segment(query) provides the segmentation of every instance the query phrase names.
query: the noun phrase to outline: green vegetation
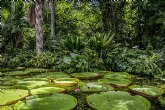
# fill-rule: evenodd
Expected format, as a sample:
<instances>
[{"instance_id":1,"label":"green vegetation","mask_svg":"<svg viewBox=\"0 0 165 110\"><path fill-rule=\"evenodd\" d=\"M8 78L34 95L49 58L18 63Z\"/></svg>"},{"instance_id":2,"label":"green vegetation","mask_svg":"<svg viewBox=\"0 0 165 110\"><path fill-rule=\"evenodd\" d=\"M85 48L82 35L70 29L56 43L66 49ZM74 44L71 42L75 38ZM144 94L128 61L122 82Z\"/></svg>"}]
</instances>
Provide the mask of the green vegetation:
<instances>
[{"instance_id":1,"label":"green vegetation","mask_svg":"<svg viewBox=\"0 0 165 110\"><path fill-rule=\"evenodd\" d=\"M125 92L118 92L110 91L108 92L103 92L99 94L93 94L87 97L87 101L89 105L93 108L97 109L98 110L121 110L119 109L126 110L130 110L134 109L139 110L149 110L150 108L150 102L146 99L140 96L131 96L129 93ZM103 103L100 103L101 102Z\"/></svg>"},{"instance_id":2,"label":"green vegetation","mask_svg":"<svg viewBox=\"0 0 165 110\"><path fill-rule=\"evenodd\" d=\"M109 104L109 99L103 101L99 100L99 104L108 104L108 108L122 107L122 109L135 109L136 105L140 109L160 110L164 110L165 80L165 0L1 0L1 20L0 24L1 28L0 35L0 96L5 92L4 98L0 97L0 109L5 110L22 110L26 109L33 110L38 110L39 106L37 105L42 105L40 109L45 109L44 104L50 107L50 109L58 109L52 101L59 102L54 98L59 96L58 94L62 92L60 95L69 95L74 96L77 100L72 107L65 109L90 110L96 109L92 104L86 101L86 97L95 93L99 96L102 94L109 94L111 99L111 94L115 94L114 98L121 97L117 95L123 93L123 98L130 99L135 106L120 103L116 103L117 105L113 102ZM28 98L20 92L13 91L15 90L28 92L29 97ZM142 103L146 97L151 104L151 108L148 104ZM56 104L59 109L65 110L64 106ZM99 105L103 110L105 106ZM16 101L22 101L18 105ZM59 99L62 103L63 98ZM69 106L66 100L65 104ZM94 102L92 97L92 102Z\"/></svg>"},{"instance_id":3,"label":"green vegetation","mask_svg":"<svg viewBox=\"0 0 165 110\"><path fill-rule=\"evenodd\" d=\"M136 94L140 94L147 97L148 96L152 97L156 97L161 96L164 92L164 90L160 88L152 86L142 85L144 86L133 85L135 86L131 86L130 88L132 91L133 92L138 93Z\"/></svg>"},{"instance_id":4,"label":"green vegetation","mask_svg":"<svg viewBox=\"0 0 165 110\"><path fill-rule=\"evenodd\" d=\"M51 110L68 110L73 108L77 105L77 101L76 98L75 98L72 96L64 94L55 94L51 96L46 97L48 96L42 97L35 97L35 96L26 100L26 102L19 102L15 105L15 109L18 110L44 110L48 109Z\"/></svg>"},{"instance_id":5,"label":"green vegetation","mask_svg":"<svg viewBox=\"0 0 165 110\"><path fill-rule=\"evenodd\" d=\"M110 86L119 87L126 87L130 85L131 83L131 81L126 79L100 79L97 81L104 83L112 85Z\"/></svg>"},{"instance_id":6,"label":"green vegetation","mask_svg":"<svg viewBox=\"0 0 165 110\"><path fill-rule=\"evenodd\" d=\"M30 92L32 95L41 94L51 94L65 91L65 89L57 87L39 87L41 88L32 89Z\"/></svg>"},{"instance_id":7,"label":"green vegetation","mask_svg":"<svg viewBox=\"0 0 165 110\"><path fill-rule=\"evenodd\" d=\"M113 87L110 86L102 83L96 82L92 82L88 83L80 83L80 88L82 91L83 92L100 92L109 91L113 90Z\"/></svg>"},{"instance_id":8,"label":"green vegetation","mask_svg":"<svg viewBox=\"0 0 165 110\"><path fill-rule=\"evenodd\" d=\"M100 75L97 73L89 72L85 72L87 73L75 73L71 74L71 76L79 79L92 79L99 78Z\"/></svg>"},{"instance_id":9,"label":"green vegetation","mask_svg":"<svg viewBox=\"0 0 165 110\"><path fill-rule=\"evenodd\" d=\"M78 85L79 79L73 78L59 78L55 80L54 81L55 85L64 86L74 86Z\"/></svg>"},{"instance_id":10,"label":"green vegetation","mask_svg":"<svg viewBox=\"0 0 165 110\"><path fill-rule=\"evenodd\" d=\"M28 96L28 91L27 90L15 89L8 89L4 90L0 90L0 96L1 100L0 101L0 105L6 105L14 103Z\"/></svg>"},{"instance_id":11,"label":"green vegetation","mask_svg":"<svg viewBox=\"0 0 165 110\"><path fill-rule=\"evenodd\" d=\"M85 73L75 73L70 75L63 72L48 72L42 71L44 72L29 74L24 76L24 75L19 76L15 75L3 76L0 77L0 96L1 109L18 110L38 110L39 104L42 109L47 109L41 106L44 106L50 109L58 109L56 110L64 109L68 106L72 108L79 109L90 109L95 108L99 110L109 108L120 109L118 107L126 108L131 109L134 105L139 104L139 109L144 108L149 109L151 104L153 109L158 108L162 109L164 106L163 102L164 100L164 83L157 79L154 81L147 79L146 81L146 77L140 77L136 75L133 77L124 77L127 76L133 76L129 74L124 72L108 72L102 74L102 77L97 77L97 79L82 79L82 77L78 78L69 78L75 75L80 75ZM91 77L90 73L92 73L92 77L96 75L101 74L94 72L86 72L84 76L89 76ZM55 77L50 79L48 76L68 76L64 78L59 78ZM67 94L72 95L68 97L76 97L77 100L68 98ZM64 97L58 96L59 93L63 93ZM137 86L137 84L147 84L144 86ZM159 103L154 103L151 101L151 97L155 101ZM86 103L86 97L93 97L89 99ZM103 105L98 105L104 103L104 100L107 105L101 106ZM100 99L95 98L94 96L98 96ZM70 102L75 106L71 107ZM131 95L127 92L134 93ZM62 103L62 101L66 101L66 103ZM130 102L125 104L122 102ZM147 101L144 97L148 98ZM47 71L53 71L48 69ZM99 92L101 94L95 94ZM13 71L14 73L17 71ZM66 106L62 104L68 105Z\"/></svg>"}]
</instances>

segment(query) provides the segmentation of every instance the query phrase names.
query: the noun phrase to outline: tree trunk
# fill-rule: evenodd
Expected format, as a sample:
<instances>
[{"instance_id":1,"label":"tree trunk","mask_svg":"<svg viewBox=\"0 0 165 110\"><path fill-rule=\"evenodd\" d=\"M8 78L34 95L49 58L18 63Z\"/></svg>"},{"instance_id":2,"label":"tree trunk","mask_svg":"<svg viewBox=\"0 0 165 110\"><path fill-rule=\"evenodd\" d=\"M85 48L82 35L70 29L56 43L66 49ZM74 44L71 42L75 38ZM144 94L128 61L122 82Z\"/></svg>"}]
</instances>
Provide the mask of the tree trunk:
<instances>
[{"instance_id":1,"label":"tree trunk","mask_svg":"<svg viewBox=\"0 0 165 110\"><path fill-rule=\"evenodd\" d=\"M37 55L41 54L43 50L43 28L42 30L43 27L43 23L42 25L43 21L43 11L42 13L43 9L43 1L41 0L35 0L35 7L36 21L35 25L36 35L36 49Z\"/></svg>"},{"instance_id":2,"label":"tree trunk","mask_svg":"<svg viewBox=\"0 0 165 110\"><path fill-rule=\"evenodd\" d=\"M50 3L51 17L51 36L55 37L55 3L54 5L55 1L54 3L55 0L50 0L49 3Z\"/></svg>"}]
</instances>

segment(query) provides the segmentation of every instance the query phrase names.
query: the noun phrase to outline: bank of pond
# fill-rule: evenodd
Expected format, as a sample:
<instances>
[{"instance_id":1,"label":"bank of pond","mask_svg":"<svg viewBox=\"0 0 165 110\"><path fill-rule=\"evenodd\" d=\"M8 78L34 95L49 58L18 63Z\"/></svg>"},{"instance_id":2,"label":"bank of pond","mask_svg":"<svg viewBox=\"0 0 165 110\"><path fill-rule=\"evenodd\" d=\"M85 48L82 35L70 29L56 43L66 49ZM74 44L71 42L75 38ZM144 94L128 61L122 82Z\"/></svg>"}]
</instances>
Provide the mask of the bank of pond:
<instances>
[{"instance_id":1,"label":"bank of pond","mask_svg":"<svg viewBox=\"0 0 165 110\"><path fill-rule=\"evenodd\" d=\"M149 77L141 77L137 75L134 75L123 72L102 71L92 72L77 73L67 74L63 72L57 72L54 70L44 69L26 68L28 69L22 68L17 69L0 69L0 110L165 110L165 81Z\"/></svg>"}]
</instances>

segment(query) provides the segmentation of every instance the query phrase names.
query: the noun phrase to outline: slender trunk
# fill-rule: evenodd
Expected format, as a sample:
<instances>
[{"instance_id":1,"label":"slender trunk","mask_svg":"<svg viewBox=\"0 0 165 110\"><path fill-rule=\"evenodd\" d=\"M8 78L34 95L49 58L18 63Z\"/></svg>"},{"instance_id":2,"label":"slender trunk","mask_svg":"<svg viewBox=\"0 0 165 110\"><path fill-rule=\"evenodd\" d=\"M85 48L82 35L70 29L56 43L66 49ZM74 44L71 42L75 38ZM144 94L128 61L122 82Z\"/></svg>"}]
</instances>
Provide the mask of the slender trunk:
<instances>
[{"instance_id":1,"label":"slender trunk","mask_svg":"<svg viewBox=\"0 0 165 110\"><path fill-rule=\"evenodd\" d=\"M42 13L43 9L43 1L41 0L36 0L35 3L35 7L36 21L35 25L36 35L36 47L37 55L41 54L43 50L43 28L42 30L43 24L42 25L43 19L43 11Z\"/></svg>"},{"instance_id":2,"label":"slender trunk","mask_svg":"<svg viewBox=\"0 0 165 110\"><path fill-rule=\"evenodd\" d=\"M55 0L50 0L49 4L50 2L51 15L51 36L55 37L55 3L54 5L55 1L54 3Z\"/></svg>"}]
</instances>

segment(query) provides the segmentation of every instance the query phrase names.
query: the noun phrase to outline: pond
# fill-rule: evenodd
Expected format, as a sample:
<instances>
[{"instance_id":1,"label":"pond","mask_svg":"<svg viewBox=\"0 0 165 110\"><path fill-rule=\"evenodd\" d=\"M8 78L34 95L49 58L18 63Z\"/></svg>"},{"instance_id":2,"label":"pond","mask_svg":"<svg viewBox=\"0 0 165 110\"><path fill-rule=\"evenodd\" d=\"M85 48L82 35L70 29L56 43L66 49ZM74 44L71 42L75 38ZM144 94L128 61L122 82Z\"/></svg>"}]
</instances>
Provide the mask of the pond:
<instances>
[{"instance_id":1,"label":"pond","mask_svg":"<svg viewBox=\"0 0 165 110\"><path fill-rule=\"evenodd\" d=\"M23 68L19 69L1 69L0 78L0 110L46 110L71 110L69 109L76 110L95 110L93 109L102 110L143 110L141 109L148 110L164 110L165 108L164 101L165 103L165 82L160 80L149 77L142 77L133 75L123 72L114 72L106 71L94 72L74 73L70 75L63 72L55 72L54 70L40 69L31 69L33 68L26 69Z\"/></svg>"}]
</instances>

